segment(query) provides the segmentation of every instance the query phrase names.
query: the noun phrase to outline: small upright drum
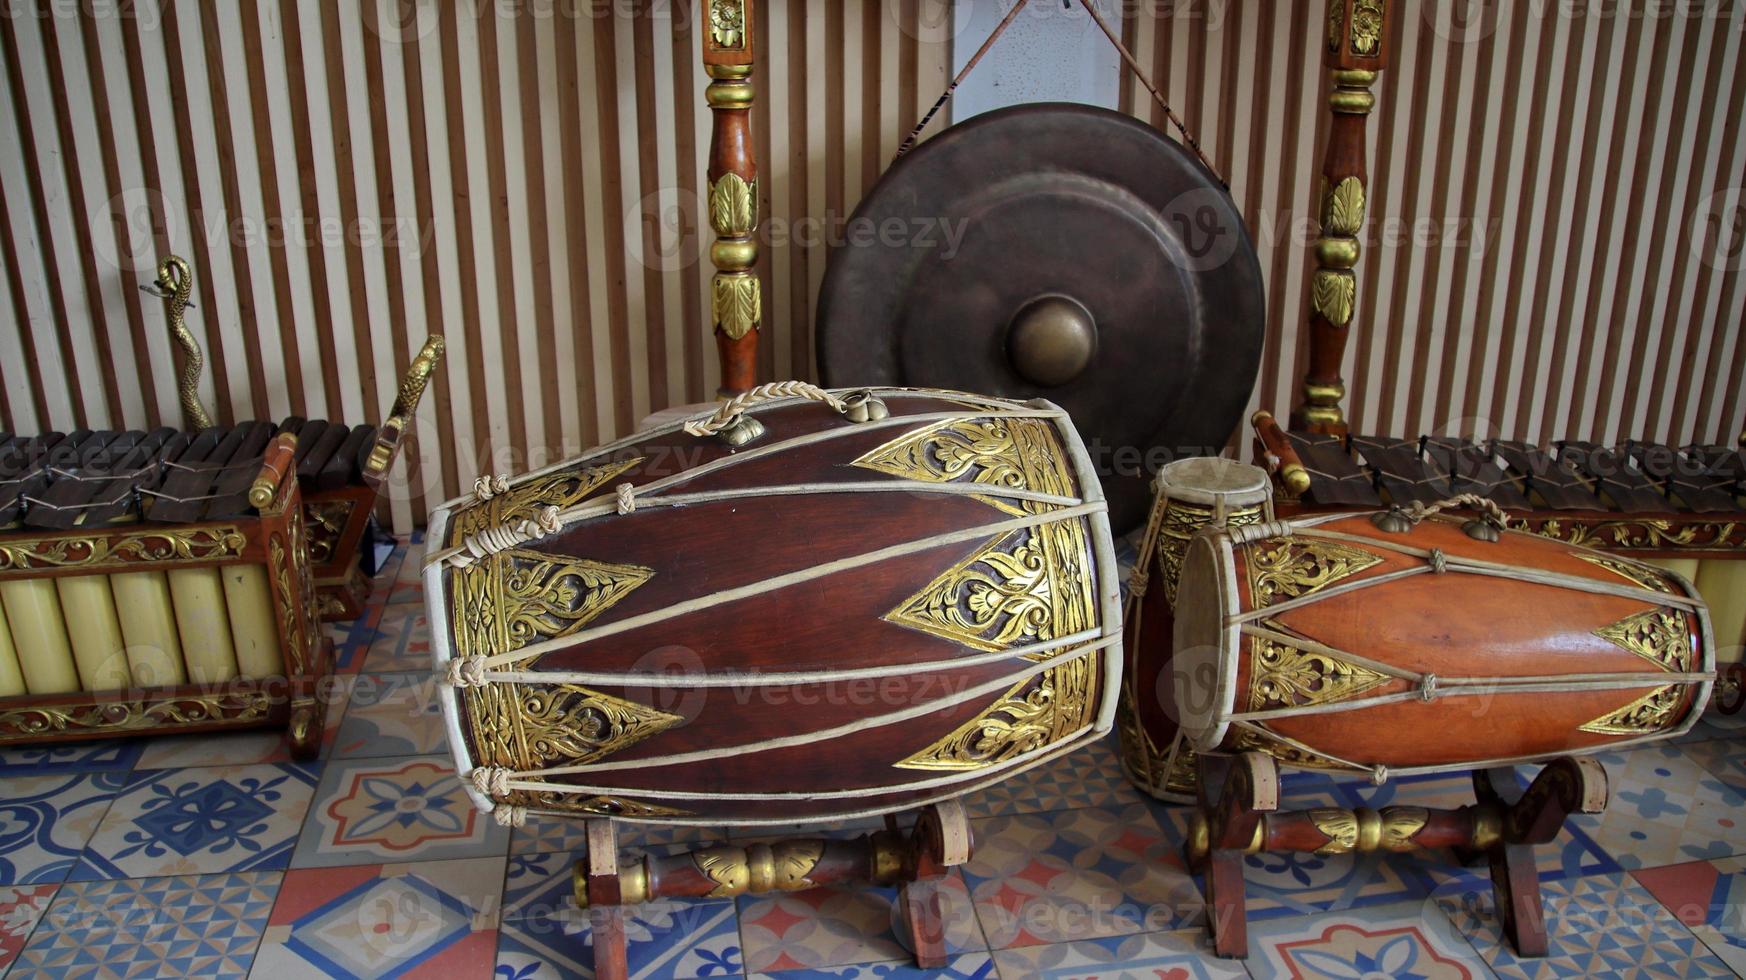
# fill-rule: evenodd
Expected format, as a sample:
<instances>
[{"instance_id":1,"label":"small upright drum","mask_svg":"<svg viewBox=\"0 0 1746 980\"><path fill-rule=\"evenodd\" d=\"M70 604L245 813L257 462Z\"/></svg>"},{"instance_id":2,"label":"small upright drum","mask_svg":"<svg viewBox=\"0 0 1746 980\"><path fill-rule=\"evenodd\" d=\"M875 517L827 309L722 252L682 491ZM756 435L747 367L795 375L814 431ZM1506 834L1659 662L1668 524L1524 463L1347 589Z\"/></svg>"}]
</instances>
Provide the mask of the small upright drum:
<instances>
[{"instance_id":1,"label":"small upright drum","mask_svg":"<svg viewBox=\"0 0 1746 980\"><path fill-rule=\"evenodd\" d=\"M1263 469L1224 457L1181 459L1163 466L1156 477L1154 500L1125 605L1123 692L1117 715L1122 764L1131 781L1147 793L1169 802L1188 803L1195 799L1194 759L1180 737L1172 683L1173 615L1182 560L1191 538L1202 529L1247 526L1273 520L1271 481Z\"/></svg>"},{"instance_id":2,"label":"small upright drum","mask_svg":"<svg viewBox=\"0 0 1746 980\"><path fill-rule=\"evenodd\" d=\"M1708 609L1685 578L1649 564L1525 533L1501 530L1502 514L1466 521L1437 515L1437 506L1371 514L1333 515L1202 534L1191 543L1181 569L1173 677L1182 730L1191 746L1202 751L1263 751L1294 765L1366 773L1379 783L1390 775L1505 765L1611 749L1681 734L1697 722L1716 676Z\"/></svg>"}]
</instances>

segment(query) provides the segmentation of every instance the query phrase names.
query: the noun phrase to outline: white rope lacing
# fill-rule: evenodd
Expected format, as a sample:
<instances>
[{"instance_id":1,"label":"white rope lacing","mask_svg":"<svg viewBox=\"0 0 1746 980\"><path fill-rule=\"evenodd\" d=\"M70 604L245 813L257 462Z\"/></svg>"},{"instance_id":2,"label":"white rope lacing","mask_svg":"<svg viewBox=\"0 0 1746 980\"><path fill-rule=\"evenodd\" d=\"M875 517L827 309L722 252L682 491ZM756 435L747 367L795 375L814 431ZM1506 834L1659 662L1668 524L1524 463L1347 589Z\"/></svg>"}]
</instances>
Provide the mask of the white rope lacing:
<instances>
[{"instance_id":1,"label":"white rope lacing","mask_svg":"<svg viewBox=\"0 0 1746 980\"><path fill-rule=\"evenodd\" d=\"M480 766L471 770L469 776L475 788L483 795L494 798L499 798L507 795L509 791L508 783L513 771L505 767L497 766Z\"/></svg>"},{"instance_id":2,"label":"white rope lacing","mask_svg":"<svg viewBox=\"0 0 1746 980\"><path fill-rule=\"evenodd\" d=\"M500 475L485 474L478 477L475 481L473 489L474 498L480 502L486 501L497 495L507 492L510 485L507 477Z\"/></svg>"},{"instance_id":3,"label":"white rope lacing","mask_svg":"<svg viewBox=\"0 0 1746 980\"><path fill-rule=\"evenodd\" d=\"M469 656L452 659L448 662L446 675L442 679L451 687L459 688L483 686L487 682L486 673L488 666L485 656Z\"/></svg>"},{"instance_id":4,"label":"white rope lacing","mask_svg":"<svg viewBox=\"0 0 1746 980\"><path fill-rule=\"evenodd\" d=\"M684 430L692 436L707 436L717 434L733 426L748 408L759 403L797 397L823 402L840 414L845 413L848 407L844 401L827 390L803 381L792 380L781 382L771 382L753 388L724 402L712 414L691 419L684 424Z\"/></svg>"},{"instance_id":5,"label":"white rope lacing","mask_svg":"<svg viewBox=\"0 0 1746 980\"><path fill-rule=\"evenodd\" d=\"M558 506L550 505L535 509L533 516L514 523L486 528L466 538L460 551L451 557L451 563L463 569L483 558L556 533L564 527Z\"/></svg>"},{"instance_id":6,"label":"white rope lacing","mask_svg":"<svg viewBox=\"0 0 1746 980\"><path fill-rule=\"evenodd\" d=\"M636 508L635 497L635 488L632 483L627 482L616 485L616 496L617 514L622 515L628 515L634 512Z\"/></svg>"}]
</instances>

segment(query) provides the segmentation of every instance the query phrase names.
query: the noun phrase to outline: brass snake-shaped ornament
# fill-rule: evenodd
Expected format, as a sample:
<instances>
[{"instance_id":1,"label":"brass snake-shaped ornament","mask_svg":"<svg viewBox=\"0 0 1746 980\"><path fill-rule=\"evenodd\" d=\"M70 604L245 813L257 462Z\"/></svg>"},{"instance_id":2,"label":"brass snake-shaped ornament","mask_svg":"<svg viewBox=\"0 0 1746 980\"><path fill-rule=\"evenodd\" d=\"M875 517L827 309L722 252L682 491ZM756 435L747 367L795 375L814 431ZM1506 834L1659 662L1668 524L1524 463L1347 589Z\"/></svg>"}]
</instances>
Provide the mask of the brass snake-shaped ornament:
<instances>
[{"instance_id":1,"label":"brass snake-shaped ornament","mask_svg":"<svg viewBox=\"0 0 1746 980\"><path fill-rule=\"evenodd\" d=\"M196 430L212 427L213 422L200 400L198 388L203 366L203 352L196 339L185 323L184 311L191 306L192 274L188 263L179 256L171 255L162 260L158 267L155 282L140 288L167 300L167 315L172 336L183 353L183 365L178 379L179 397L186 424Z\"/></svg>"}]
</instances>

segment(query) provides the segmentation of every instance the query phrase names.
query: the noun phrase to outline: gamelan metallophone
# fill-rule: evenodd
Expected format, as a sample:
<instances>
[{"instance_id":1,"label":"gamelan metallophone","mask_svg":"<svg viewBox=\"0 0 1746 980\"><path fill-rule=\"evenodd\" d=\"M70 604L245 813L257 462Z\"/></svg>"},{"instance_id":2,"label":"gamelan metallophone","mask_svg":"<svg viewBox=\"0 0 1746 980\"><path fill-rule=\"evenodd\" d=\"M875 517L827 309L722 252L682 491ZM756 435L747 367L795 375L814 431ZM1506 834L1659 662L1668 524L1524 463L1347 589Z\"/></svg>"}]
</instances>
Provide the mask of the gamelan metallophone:
<instances>
[{"instance_id":1,"label":"gamelan metallophone","mask_svg":"<svg viewBox=\"0 0 1746 980\"><path fill-rule=\"evenodd\" d=\"M295 432L258 422L194 432L72 432L23 437L0 434L0 744L93 738L165 729L192 730L289 724L294 755L312 758L321 741L322 709L316 686L332 669L332 652L320 629L297 466L299 443Z\"/></svg>"},{"instance_id":2,"label":"gamelan metallophone","mask_svg":"<svg viewBox=\"0 0 1746 980\"><path fill-rule=\"evenodd\" d=\"M305 508L311 561L323 619L351 619L361 613L375 571L373 511L383 482L395 460L430 379L443 356L445 347L442 335L430 335L409 365L388 415L380 427L295 418L284 419L277 428L298 436L296 471ZM193 276L186 260L170 255L158 267L156 280L141 288L164 299L170 331L184 358L177 385L185 424L191 430L207 430L214 424L198 395L204 356L183 315L192 305Z\"/></svg>"},{"instance_id":3,"label":"gamelan metallophone","mask_svg":"<svg viewBox=\"0 0 1746 980\"><path fill-rule=\"evenodd\" d=\"M1422 505L1467 492L1490 499L1509 514L1512 527L1571 543L1623 553L1675 570L1694 582L1713 614L1719 661L1738 662L1746 636L1746 453L1738 446L1690 446L1679 449L1634 440L1614 449L1572 440L1544 448L1517 441L1473 442L1444 438L1399 439L1286 432L1269 417L1257 420L1261 451L1282 484L1277 506L1280 516L1335 510Z\"/></svg>"}]
</instances>

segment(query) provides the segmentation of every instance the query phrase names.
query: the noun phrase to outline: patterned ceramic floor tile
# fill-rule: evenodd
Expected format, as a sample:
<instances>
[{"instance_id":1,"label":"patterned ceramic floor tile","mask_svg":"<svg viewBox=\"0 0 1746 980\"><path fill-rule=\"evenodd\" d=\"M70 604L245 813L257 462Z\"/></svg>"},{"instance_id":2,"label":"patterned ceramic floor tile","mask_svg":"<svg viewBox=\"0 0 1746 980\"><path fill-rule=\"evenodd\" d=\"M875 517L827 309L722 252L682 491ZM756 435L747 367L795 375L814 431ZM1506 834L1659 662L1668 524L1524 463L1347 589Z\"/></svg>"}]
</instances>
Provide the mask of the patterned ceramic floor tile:
<instances>
[{"instance_id":1,"label":"patterned ceramic floor tile","mask_svg":"<svg viewBox=\"0 0 1746 980\"><path fill-rule=\"evenodd\" d=\"M1123 774L1111 739L1104 739L964 797L966 812L972 819L1014 813L1042 812L1085 807L1122 807L1141 802L1142 798Z\"/></svg>"},{"instance_id":2,"label":"patterned ceramic floor tile","mask_svg":"<svg viewBox=\"0 0 1746 980\"><path fill-rule=\"evenodd\" d=\"M385 615L385 586L379 586L357 618L326 623L325 628L334 643L336 672L343 675L354 674L362 670L372 647L378 642L380 625Z\"/></svg>"},{"instance_id":3,"label":"patterned ceramic floor tile","mask_svg":"<svg viewBox=\"0 0 1746 980\"><path fill-rule=\"evenodd\" d=\"M972 821L976 852L963 870L987 941L993 949L1176 929L1200 920L1201 899L1176 850L1142 804L1123 808L1087 808L1047 814L998 817Z\"/></svg>"},{"instance_id":4,"label":"patterned ceramic floor tile","mask_svg":"<svg viewBox=\"0 0 1746 980\"><path fill-rule=\"evenodd\" d=\"M507 853L509 831L473 806L455 775L450 759L441 755L340 760L328 763L296 848L294 868L499 856Z\"/></svg>"},{"instance_id":5,"label":"patterned ceramic floor tile","mask_svg":"<svg viewBox=\"0 0 1746 980\"><path fill-rule=\"evenodd\" d=\"M428 623L422 605L393 604L385 608L364 664L366 670L382 673L405 672L428 672L432 670Z\"/></svg>"},{"instance_id":6,"label":"patterned ceramic floor tile","mask_svg":"<svg viewBox=\"0 0 1746 980\"><path fill-rule=\"evenodd\" d=\"M1570 823L1593 839L1622 869L1634 869L1720 858L1746 853L1746 793L1730 787L1685 753L1688 746L1661 743L1626 753L1607 753L1598 757L1607 768L1612 799L1603 815L1574 817Z\"/></svg>"},{"instance_id":7,"label":"patterned ceramic floor tile","mask_svg":"<svg viewBox=\"0 0 1746 980\"><path fill-rule=\"evenodd\" d=\"M337 739L336 758L370 757L394 755L447 754L448 746L434 675L427 671L405 674L361 674L354 680L344 722Z\"/></svg>"},{"instance_id":8,"label":"patterned ceramic floor tile","mask_svg":"<svg viewBox=\"0 0 1746 980\"><path fill-rule=\"evenodd\" d=\"M537 978L575 978L592 976L592 936L587 912L576 908L569 855L538 854L512 857L505 892L496 974L498 980L533 980ZM636 907L627 917L627 951L631 977L672 979L737 975L742 972L738 917L731 901L662 901Z\"/></svg>"},{"instance_id":9,"label":"patterned ceramic floor tile","mask_svg":"<svg viewBox=\"0 0 1746 980\"><path fill-rule=\"evenodd\" d=\"M74 867L81 853L110 808L114 796L127 785L129 778L125 773L103 772L84 774L55 774L7 777L0 784L0 884L52 883L62 881Z\"/></svg>"},{"instance_id":10,"label":"patterned ceramic floor tile","mask_svg":"<svg viewBox=\"0 0 1746 980\"><path fill-rule=\"evenodd\" d=\"M1633 872L1633 877L1695 934L1725 963L1736 973L1746 976L1746 859L1731 858L1713 862L1696 862Z\"/></svg>"},{"instance_id":11,"label":"patterned ceramic floor tile","mask_svg":"<svg viewBox=\"0 0 1746 980\"><path fill-rule=\"evenodd\" d=\"M70 883L62 886L49 910L7 974L9 980L103 977L196 977L226 980L246 977L280 879L276 871Z\"/></svg>"},{"instance_id":12,"label":"patterned ceramic floor tile","mask_svg":"<svg viewBox=\"0 0 1746 980\"><path fill-rule=\"evenodd\" d=\"M858 886L816 888L796 893L741 897L739 901L739 917L746 969L751 972L777 972L799 969L821 969L906 960L913 949L906 920L898 904L898 889ZM986 944L963 878L956 872L938 883L947 950L953 954L985 951Z\"/></svg>"},{"instance_id":13,"label":"patterned ceramic floor tile","mask_svg":"<svg viewBox=\"0 0 1746 980\"><path fill-rule=\"evenodd\" d=\"M392 604L422 601L422 573L425 548L422 531L417 533L403 550L404 556L398 568L394 586L387 595L386 602Z\"/></svg>"},{"instance_id":14,"label":"patterned ceramic floor tile","mask_svg":"<svg viewBox=\"0 0 1746 980\"><path fill-rule=\"evenodd\" d=\"M909 960L816 969L805 969L749 974L752 978L765 977L786 980L924 980L929 977L938 980L997 980L998 975L990 955L984 952L964 954L951 958L942 969L922 970Z\"/></svg>"},{"instance_id":15,"label":"patterned ceramic floor tile","mask_svg":"<svg viewBox=\"0 0 1746 980\"><path fill-rule=\"evenodd\" d=\"M1409 902L1249 924L1249 968L1256 977L1332 978L1413 977L1425 980L1465 980L1490 977L1485 962L1433 902Z\"/></svg>"},{"instance_id":16,"label":"patterned ceramic floor tile","mask_svg":"<svg viewBox=\"0 0 1746 980\"><path fill-rule=\"evenodd\" d=\"M287 871L254 962L253 977L275 980L309 977L487 977L494 970L500 897L503 885L504 857Z\"/></svg>"},{"instance_id":17,"label":"patterned ceramic floor tile","mask_svg":"<svg viewBox=\"0 0 1746 980\"><path fill-rule=\"evenodd\" d=\"M1730 788L1746 794L1746 735L1735 735L1701 742L1686 743L1680 746L1686 755L1696 761Z\"/></svg>"},{"instance_id":18,"label":"patterned ceramic floor tile","mask_svg":"<svg viewBox=\"0 0 1746 980\"><path fill-rule=\"evenodd\" d=\"M586 850L586 821L577 818L529 814L524 826L513 829L510 849L512 854L560 853L578 857ZM683 843L693 846L729 841L728 828L680 824L664 824L624 822L617 826L617 839L622 849L633 850Z\"/></svg>"},{"instance_id":19,"label":"patterned ceramic floor tile","mask_svg":"<svg viewBox=\"0 0 1746 980\"><path fill-rule=\"evenodd\" d=\"M4 974L8 965L15 959L47 910L58 886L54 884L16 886L0 886L0 974Z\"/></svg>"},{"instance_id":20,"label":"patterned ceramic floor tile","mask_svg":"<svg viewBox=\"0 0 1746 980\"><path fill-rule=\"evenodd\" d=\"M1049 945L1023 947L998 951L993 955L1002 980L1157 980L1233 980L1250 976L1240 961L1218 959L1213 953L1202 929L1115 937Z\"/></svg>"},{"instance_id":21,"label":"patterned ceramic floor tile","mask_svg":"<svg viewBox=\"0 0 1746 980\"><path fill-rule=\"evenodd\" d=\"M142 751L142 740L131 739L57 743L43 746L13 746L0 748L0 777L44 774L61 772L132 771Z\"/></svg>"},{"instance_id":22,"label":"patterned ceramic floor tile","mask_svg":"<svg viewBox=\"0 0 1746 980\"><path fill-rule=\"evenodd\" d=\"M1519 959L1504 939L1490 883L1476 874L1438 890L1436 901L1500 977L1727 977L1730 972L1689 929L1627 873L1542 882L1542 894L1550 955L1540 959Z\"/></svg>"},{"instance_id":23,"label":"patterned ceramic floor tile","mask_svg":"<svg viewBox=\"0 0 1746 980\"><path fill-rule=\"evenodd\" d=\"M195 875L285 868L318 779L316 766L285 764L165 770L135 773L112 803L70 876L72 880L170 875Z\"/></svg>"}]
</instances>

